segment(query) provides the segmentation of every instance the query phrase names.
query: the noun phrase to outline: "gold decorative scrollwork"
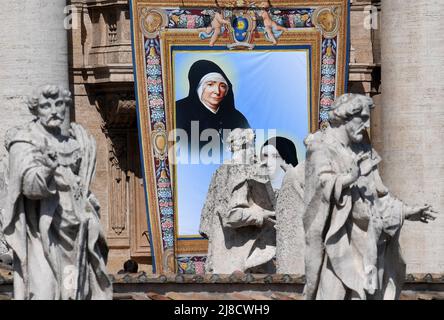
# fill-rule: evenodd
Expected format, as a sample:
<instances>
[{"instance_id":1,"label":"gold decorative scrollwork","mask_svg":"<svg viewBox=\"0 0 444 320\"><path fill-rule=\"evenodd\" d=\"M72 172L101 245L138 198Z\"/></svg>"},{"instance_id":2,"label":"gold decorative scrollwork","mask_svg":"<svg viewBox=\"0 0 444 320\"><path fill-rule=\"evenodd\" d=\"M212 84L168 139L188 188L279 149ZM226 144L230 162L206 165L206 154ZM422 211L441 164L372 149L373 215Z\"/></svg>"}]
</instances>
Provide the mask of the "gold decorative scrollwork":
<instances>
[{"instance_id":1,"label":"gold decorative scrollwork","mask_svg":"<svg viewBox=\"0 0 444 320\"><path fill-rule=\"evenodd\" d=\"M323 35L327 38L334 38L337 34L339 30L340 26L339 20L340 16L340 7L322 7L324 8L319 8L314 12L313 16L313 20L316 27L322 31Z\"/></svg>"},{"instance_id":2,"label":"gold decorative scrollwork","mask_svg":"<svg viewBox=\"0 0 444 320\"><path fill-rule=\"evenodd\" d=\"M154 129L152 133L152 139L154 148L155 156L155 157L160 159L161 160L165 159L167 152L167 138L165 125L162 123L157 123L154 125Z\"/></svg>"},{"instance_id":3,"label":"gold decorative scrollwork","mask_svg":"<svg viewBox=\"0 0 444 320\"><path fill-rule=\"evenodd\" d=\"M259 0L217 0L216 2L219 7L232 8L236 8L236 7L240 8L255 7L262 5L265 5L270 6L269 1Z\"/></svg>"},{"instance_id":4,"label":"gold decorative scrollwork","mask_svg":"<svg viewBox=\"0 0 444 320\"><path fill-rule=\"evenodd\" d=\"M174 249L169 249L165 250L163 258L163 269L165 273L175 273L176 266L175 265L175 254Z\"/></svg>"},{"instance_id":5,"label":"gold decorative scrollwork","mask_svg":"<svg viewBox=\"0 0 444 320\"><path fill-rule=\"evenodd\" d=\"M166 12L161 9L155 9L143 7L140 11L140 15L141 29L143 34L148 38L153 38L157 37L160 31L167 26L168 22L168 18Z\"/></svg>"}]
</instances>

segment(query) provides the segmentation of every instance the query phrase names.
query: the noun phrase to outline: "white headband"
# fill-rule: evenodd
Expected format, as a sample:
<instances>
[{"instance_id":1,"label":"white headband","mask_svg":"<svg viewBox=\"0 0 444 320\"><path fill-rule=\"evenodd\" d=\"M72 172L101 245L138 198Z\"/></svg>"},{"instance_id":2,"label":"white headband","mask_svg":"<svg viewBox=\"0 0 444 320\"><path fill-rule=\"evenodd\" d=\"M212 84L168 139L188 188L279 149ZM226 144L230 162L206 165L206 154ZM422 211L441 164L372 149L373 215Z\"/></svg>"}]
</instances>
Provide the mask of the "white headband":
<instances>
[{"instance_id":1,"label":"white headband","mask_svg":"<svg viewBox=\"0 0 444 320\"><path fill-rule=\"evenodd\" d=\"M219 73L213 72L214 73L209 73L207 74L201 79L197 88L197 94L199 98L201 101L202 103L202 95L205 83L211 81L215 81L224 83L227 87L227 92L226 90L225 96L227 95L228 91L228 83L226 79Z\"/></svg>"}]
</instances>

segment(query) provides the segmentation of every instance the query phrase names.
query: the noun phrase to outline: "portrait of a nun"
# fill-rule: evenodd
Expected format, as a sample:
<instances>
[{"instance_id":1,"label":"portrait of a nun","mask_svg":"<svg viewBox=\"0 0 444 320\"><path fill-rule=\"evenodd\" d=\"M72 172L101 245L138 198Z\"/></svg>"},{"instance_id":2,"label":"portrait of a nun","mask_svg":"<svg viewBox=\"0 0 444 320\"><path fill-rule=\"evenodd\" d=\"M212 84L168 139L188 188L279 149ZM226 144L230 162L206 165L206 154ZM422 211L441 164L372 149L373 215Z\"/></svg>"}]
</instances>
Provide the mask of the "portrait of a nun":
<instances>
[{"instance_id":1,"label":"portrait of a nun","mask_svg":"<svg viewBox=\"0 0 444 320\"><path fill-rule=\"evenodd\" d=\"M277 136L269 139L262 145L260 155L261 161L266 166L274 190L278 190L280 189L286 173L290 168L294 168L298 165L298 161L296 148L293 142L286 138Z\"/></svg>"},{"instance_id":2,"label":"portrait of a nun","mask_svg":"<svg viewBox=\"0 0 444 320\"><path fill-rule=\"evenodd\" d=\"M231 82L223 71L218 65L211 61L205 60L199 60L192 65L189 71L188 77L189 83L189 96L176 102L176 129L183 129L188 135L188 139L191 139L191 135L192 121L195 127L198 121L198 129L197 131L199 138L203 130L210 129L215 129L219 135L219 140L223 142L223 130L226 129L232 130L238 128L246 129L251 127L243 114L236 109L233 90ZM200 146L203 146L201 141Z\"/></svg>"}]
</instances>

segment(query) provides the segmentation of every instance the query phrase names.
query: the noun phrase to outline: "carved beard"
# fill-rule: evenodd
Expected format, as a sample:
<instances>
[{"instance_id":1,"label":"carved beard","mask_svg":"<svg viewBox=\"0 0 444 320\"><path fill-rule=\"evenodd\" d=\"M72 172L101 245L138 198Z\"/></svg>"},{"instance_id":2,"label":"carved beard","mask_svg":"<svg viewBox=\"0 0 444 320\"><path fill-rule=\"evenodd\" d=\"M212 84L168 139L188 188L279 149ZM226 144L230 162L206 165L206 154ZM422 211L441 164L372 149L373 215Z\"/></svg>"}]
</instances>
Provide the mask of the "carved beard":
<instances>
[{"instance_id":1,"label":"carved beard","mask_svg":"<svg viewBox=\"0 0 444 320\"><path fill-rule=\"evenodd\" d=\"M56 116L48 119L45 124L46 127L53 128L60 127L63 123L64 120L60 118L57 116Z\"/></svg>"}]
</instances>

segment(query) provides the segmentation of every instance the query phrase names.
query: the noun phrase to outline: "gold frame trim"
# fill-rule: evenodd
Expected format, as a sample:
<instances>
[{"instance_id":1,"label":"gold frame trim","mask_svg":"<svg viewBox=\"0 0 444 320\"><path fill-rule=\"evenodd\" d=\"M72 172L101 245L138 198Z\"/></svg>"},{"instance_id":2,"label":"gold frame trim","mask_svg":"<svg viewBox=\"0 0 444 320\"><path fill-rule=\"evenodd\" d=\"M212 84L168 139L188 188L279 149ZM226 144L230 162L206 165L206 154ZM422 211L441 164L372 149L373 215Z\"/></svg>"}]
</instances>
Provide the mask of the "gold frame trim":
<instances>
[{"instance_id":1,"label":"gold frame trim","mask_svg":"<svg viewBox=\"0 0 444 320\"><path fill-rule=\"evenodd\" d=\"M279 40L279 45L303 45L311 47L311 53L310 60L312 61L311 70L311 76L307 84L312 87L311 94L308 94L307 108L311 108L308 113L310 117L309 122L309 127L311 132L318 130L320 87L321 49L321 34L313 29L299 31L293 30L284 33ZM193 31L166 30L161 34L162 57L162 61L171 61L171 50L172 46L201 46L206 43L198 38L199 32ZM193 253L200 254L207 252L208 240L198 240L178 239L180 235L178 234L177 201L177 189L175 181L177 181L177 168L173 164L171 170L174 196L175 228L175 234L176 254L180 255ZM165 106L167 118L167 128L174 128L175 118L175 102L173 86L174 75L173 66L169 62L162 65L163 70L165 89ZM262 34L254 43L259 46L269 46L269 43ZM225 46L231 43L228 38L218 42L218 46ZM169 148L173 148L172 142L169 142ZM195 237L195 235L189 235L181 237ZM233 50L240 52L247 52L244 50ZM234 51L227 48L227 52ZM308 66L308 73L310 70L310 66Z\"/></svg>"},{"instance_id":2,"label":"gold frame trim","mask_svg":"<svg viewBox=\"0 0 444 320\"><path fill-rule=\"evenodd\" d=\"M144 169L144 176L149 216L153 262L156 266L156 273L173 273L177 270L175 254L206 254L207 240L183 240L177 241L177 228L175 224L175 247L174 252L163 252L162 237L162 231L160 225L160 217L154 168L154 148L153 144L151 126L141 125L150 123L147 87L145 72L146 67L144 53L144 37L140 28L140 9L144 7L160 9L170 8L217 7L217 1L168 1L146 0L131 0L132 15L133 19L131 23L133 34L135 73L134 77L138 87L136 94L139 106L138 110L139 114L142 157L142 162ZM312 115L310 121L311 132L318 128L319 111L321 70L322 31L316 28L302 28L300 29L289 29L279 39L279 45L312 45L312 73L311 78L312 90L311 97ZM292 1L282 0L270 0L271 7L288 8L310 8L339 6L341 10L340 25L337 38L336 77L336 97L345 92L345 76L347 52L347 44L348 0L296 0ZM164 89L164 97L167 131L173 128L174 113L173 108L175 103L170 79L172 75L172 67L166 55L170 54L169 46L173 44L188 46L197 45L201 46L207 44L199 39L197 30L179 29L165 29L159 31L161 41L162 74ZM174 201L174 209L178 208L176 202L175 169L169 160ZM253 43L263 46L272 46L262 35ZM229 39L219 39L217 46L229 44ZM172 143L168 141L168 149ZM177 218L173 223L177 224Z\"/></svg>"},{"instance_id":3,"label":"gold frame trim","mask_svg":"<svg viewBox=\"0 0 444 320\"><path fill-rule=\"evenodd\" d=\"M235 6L228 4L234 0L162 0L132 0L132 1L144 6L159 7L169 8L174 7L222 7L227 8L240 7L244 6ZM271 7L287 8L323 6L338 6L347 5L347 0L267 0L256 0L255 3L259 4L263 2L268 2Z\"/></svg>"}]
</instances>

